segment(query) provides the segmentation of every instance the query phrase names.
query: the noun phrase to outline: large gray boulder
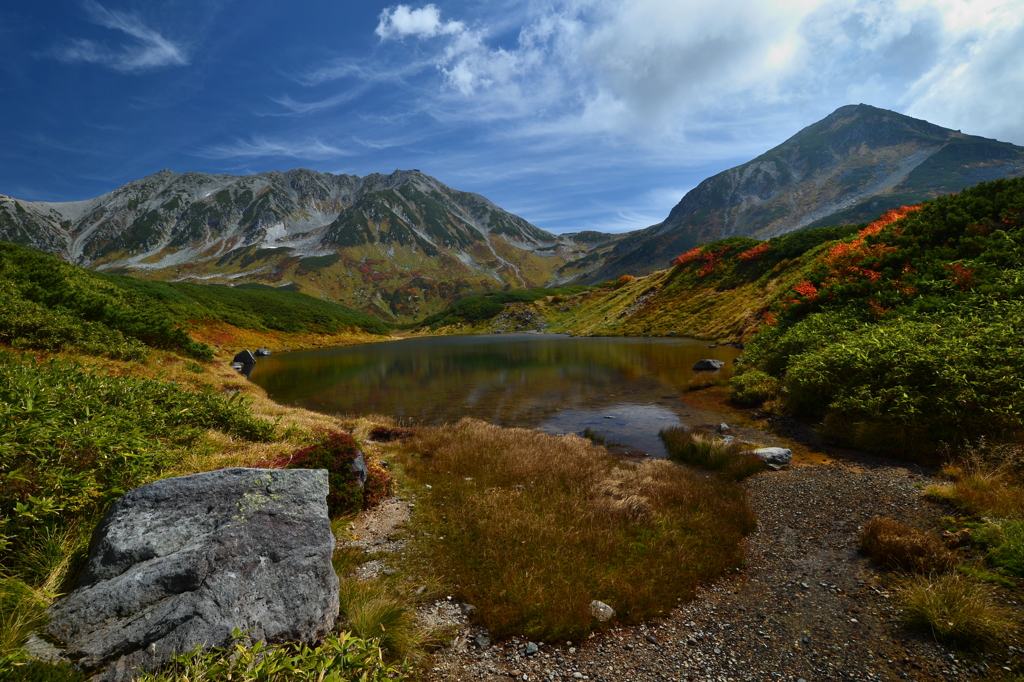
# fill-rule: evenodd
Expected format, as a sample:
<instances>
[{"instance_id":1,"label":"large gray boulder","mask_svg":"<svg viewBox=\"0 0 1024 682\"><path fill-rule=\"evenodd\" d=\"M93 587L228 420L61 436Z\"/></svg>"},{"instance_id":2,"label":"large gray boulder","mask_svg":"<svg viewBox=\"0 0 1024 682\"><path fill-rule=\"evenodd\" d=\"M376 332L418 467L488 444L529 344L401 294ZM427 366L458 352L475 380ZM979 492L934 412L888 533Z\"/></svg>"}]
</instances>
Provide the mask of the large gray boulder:
<instances>
[{"instance_id":1,"label":"large gray boulder","mask_svg":"<svg viewBox=\"0 0 1024 682\"><path fill-rule=\"evenodd\" d=\"M328 478L325 470L280 470L233 468L158 481L133 490L116 501L94 532L87 565L80 576L77 589L51 607L47 634L67 647L64 655L87 673L105 669L95 680L118 682L134 678L136 669L153 671L175 652L188 652L198 645L217 647L230 644L232 629L250 630L249 637L270 642L293 641L312 643L330 630L339 614L338 580L331 563L335 543L327 513Z\"/></svg>"},{"instance_id":2,"label":"large gray boulder","mask_svg":"<svg viewBox=\"0 0 1024 682\"><path fill-rule=\"evenodd\" d=\"M715 359L701 359L695 363L692 369L695 371L716 371L722 368L725 364L723 361Z\"/></svg>"}]
</instances>

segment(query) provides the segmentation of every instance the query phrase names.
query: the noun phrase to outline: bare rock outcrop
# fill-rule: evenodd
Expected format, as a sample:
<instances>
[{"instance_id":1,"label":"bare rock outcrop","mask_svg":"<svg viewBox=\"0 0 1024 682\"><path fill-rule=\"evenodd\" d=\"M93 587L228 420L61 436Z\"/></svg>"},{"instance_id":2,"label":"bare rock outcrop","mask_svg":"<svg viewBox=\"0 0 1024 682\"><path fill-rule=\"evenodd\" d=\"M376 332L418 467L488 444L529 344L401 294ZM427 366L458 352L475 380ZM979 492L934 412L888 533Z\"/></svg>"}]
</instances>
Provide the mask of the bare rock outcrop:
<instances>
[{"instance_id":1,"label":"bare rock outcrop","mask_svg":"<svg viewBox=\"0 0 1024 682\"><path fill-rule=\"evenodd\" d=\"M227 646L236 627L268 642L297 641L312 643L331 629L338 615L338 579L330 563L335 545L327 513L328 481L326 471L233 468L158 481L131 491L116 501L94 532L88 561L75 591L51 607L47 635L66 646L65 656L86 672L101 671L98 680L117 682L132 679L138 669L153 671L175 652L187 652L198 646Z\"/></svg>"}]
</instances>

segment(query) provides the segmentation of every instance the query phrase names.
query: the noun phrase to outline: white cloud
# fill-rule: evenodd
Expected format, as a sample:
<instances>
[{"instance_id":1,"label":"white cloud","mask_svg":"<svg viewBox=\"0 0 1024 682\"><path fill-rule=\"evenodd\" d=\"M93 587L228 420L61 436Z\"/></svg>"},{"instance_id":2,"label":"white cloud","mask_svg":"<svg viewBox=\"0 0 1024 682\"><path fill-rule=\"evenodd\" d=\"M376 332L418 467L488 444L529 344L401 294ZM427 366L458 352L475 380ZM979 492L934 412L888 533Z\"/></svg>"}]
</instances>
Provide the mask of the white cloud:
<instances>
[{"instance_id":1,"label":"white cloud","mask_svg":"<svg viewBox=\"0 0 1024 682\"><path fill-rule=\"evenodd\" d=\"M995 3L980 3L979 11L965 16L962 7L955 7L947 33L949 38L936 64L909 88L903 100L908 114L925 118L941 125L1024 144L1024 69L1021 62L1021 47L1024 43L1024 3L1016 4L1016 12L1007 12L1007 7L984 7Z\"/></svg>"},{"instance_id":2,"label":"white cloud","mask_svg":"<svg viewBox=\"0 0 1024 682\"><path fill-rule=\"evenodd\" d=\"M382 11L375 33L383 40L391 38L403 38L407 36L416 36L422 38L430 38L440 34L457 35L466 31L464 23L456 21L441 22L439 9L434 4L429 4L419 9L411 9L406 5L399 5L393 9L388 8Z\"/></svg>"},{"instance_id":3,"label":"white cloud","mask_svg":"<svg viewBox=\"0 0 1024 682\"><path fill-rule=\"evenodd\" d=\"M54 55L64 62L84 62L100 64L127 73L134 73L165 66L184 66L190 62L183 46L172 41L146 26L137 16L114 10L109 10L93 0L86 0L84 7L91 22L106 28L120 31L135 39L135 43L112 47L87 39L76 39L54 49Z\"/></svg>"},{"instance_id":4,"label":"white cloud","mask_svg":"<svg viewBox=\"0 0 1024 682\"><path fill-rule=\"evenodd\" d=\"M703 0L556 0L530 6L513 41L485 23L470 28L466 23L444 17L433 3L416 9L404 4L383 11L376 32L381 40L418 39L417 68L424 69L423 50L438 73L440 89L424 90L420 105L442 121L519 121L515 134L555 136L610 134L647 144L684 143L696 120L756 117L767 107L797 107L816 111L859 101L923 116L959 121L965 130L1000 133L1024 142L1024 120L1019 115L1024 94L1019 56L1024 20L1024 0L797 0L782 4L767 0L719 0L711 6Z\"/></svg>"},{"instance_id":5,"label":"white cloud","mask_svg":"<svg viewBox=\"0 0 1024 682\"><path fill-rule=\"evenodd\" d=\"M237 140L229 144L214 145L198 151L197 156L215 159L232 159L266 157L282 157L312 160L324 160L351 155L351 152L326 143L316 138L295 141L283 140L274 140L259 136L253 136L249 141Z\"/></svg>"}]
</instances>

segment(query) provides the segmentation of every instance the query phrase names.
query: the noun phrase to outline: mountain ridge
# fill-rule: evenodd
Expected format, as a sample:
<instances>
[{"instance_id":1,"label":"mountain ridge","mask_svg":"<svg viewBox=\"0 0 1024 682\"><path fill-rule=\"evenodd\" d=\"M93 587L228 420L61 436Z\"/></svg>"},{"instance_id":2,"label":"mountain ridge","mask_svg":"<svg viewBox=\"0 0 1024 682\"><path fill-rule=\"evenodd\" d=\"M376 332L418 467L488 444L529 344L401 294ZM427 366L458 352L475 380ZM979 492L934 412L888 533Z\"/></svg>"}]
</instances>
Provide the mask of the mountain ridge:
<instances>
[{"instance_id":1,"label":"mountain ridge","mask_svg":"<svg viewBox=\"0 0 1024 682\"><path fill-rule=\"evenodd\" d=\"M684 196L662 222L635 233L617 243L596 277L606 279L625 274L644 274L666 266L666 258L683 253L698 244L730 236L746 236L765 239L810 227L867 222L889 209L957 191L986 180L1024 176L1024 147L966 134L891 111L861 104L844 106L752 160L709 177Z\"/></svg>"},{"instance_id":2,"label":"mountain ridge","mask_svg":"<svg viewBox=\"0 0 1024 682\"><path fill-rule=\"evenodd\" d=\"M178 173L165 169L94 198L72 202L27 202L0 195L0 239L39 248L85 267L155 279L288 286L388 318L407 319L437 311L463 292L541 286L559 279L554 270L614 237L584 234L578 243L570 236L553 235L504 210L479 194L456 190L416 169L360 177L297 169L246 175Z\"/></svg>"}]
</instances>

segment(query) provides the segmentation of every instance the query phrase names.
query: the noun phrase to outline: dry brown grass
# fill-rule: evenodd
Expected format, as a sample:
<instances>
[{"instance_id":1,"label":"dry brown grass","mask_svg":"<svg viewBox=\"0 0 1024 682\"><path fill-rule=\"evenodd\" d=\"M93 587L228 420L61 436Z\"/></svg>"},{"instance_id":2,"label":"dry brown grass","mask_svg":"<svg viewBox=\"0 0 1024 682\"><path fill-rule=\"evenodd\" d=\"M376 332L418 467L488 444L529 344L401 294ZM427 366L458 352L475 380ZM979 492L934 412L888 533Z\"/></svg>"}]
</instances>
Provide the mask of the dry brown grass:
<instances>
[{"instance_id":1,"label":"dry brown grass","mask_svg":"<svg viewBox=\"0 0 1024 682\"><path fill-rule=\"evenodd\" d=\"M952 456L942 470L943 474L952 480L951 484L932 486L927 490L926 496L933 500L951 503L967 513L978 516L991 516L1010 519L1024 519L1024 446L1017 444L990 445L983 440L964 446Z\"/></svg>"},{"instance_id":2,"label":"dry brown grass","mask_svg":"<svg viewBox=\"0 0 1024 682\"><path fill-rule=\"evenodd\" d=\"M636 622L667 612L679 598L688 598L697 584L741 563L740 538L755 527L754 517L738 487L704 479L667 461L650 461L636 467L616 463L604 449L574 435L558 437L523 429L506 429L468 418L455 424L424 429L418 437L402 445L398 462L418 496L414 520L420 560L444 576L454 593L479 608L480 618L496 637L515 632L549 640L580 637L595 626L587 609L595 598L612 605L621 620Z\"/></svg>"},{"instance_id":3,"label":"dry brown grass","mask_svg":"<svg viewBox=\"0 0 1024 682\"><path fill-rule=\"evenodd\" d=\"M945 572L954 568L956 564L956 555L945 547L938 537L926 532L912 528L888 517L875 516L866 523L860 535L860 550L881 565L890 568L922 573Z\"/></svg>"},{"instance_id":4,"label":"dry brown grass","mask_svg":"<svg viewBox=\"0 0 1024 682\"><path fill-rule=\"evenodd\" d=\"M1007 609L996 604L991 587L973 581L957 572L937 577L914 576L900 589L905 621L912 627L928 630L937 639L964 645L984 645L1013 635L1019 628L1015 614Z\"/></svg>"},{"instance_id":5,"label":"dry brown grass","mask_svg":"<svg viewBox=\"0 0 1024 682\"><path fill-rule=\"evenodd\" d=\"M743 453L758 446L734 440L728 442L701 429L687 429L682 426L662 430L659 434L669 453L671 459L697 468L715 470L721 480L734 482L768 469L767 465L755 455Z\"/></svg>"}]
</instances>

